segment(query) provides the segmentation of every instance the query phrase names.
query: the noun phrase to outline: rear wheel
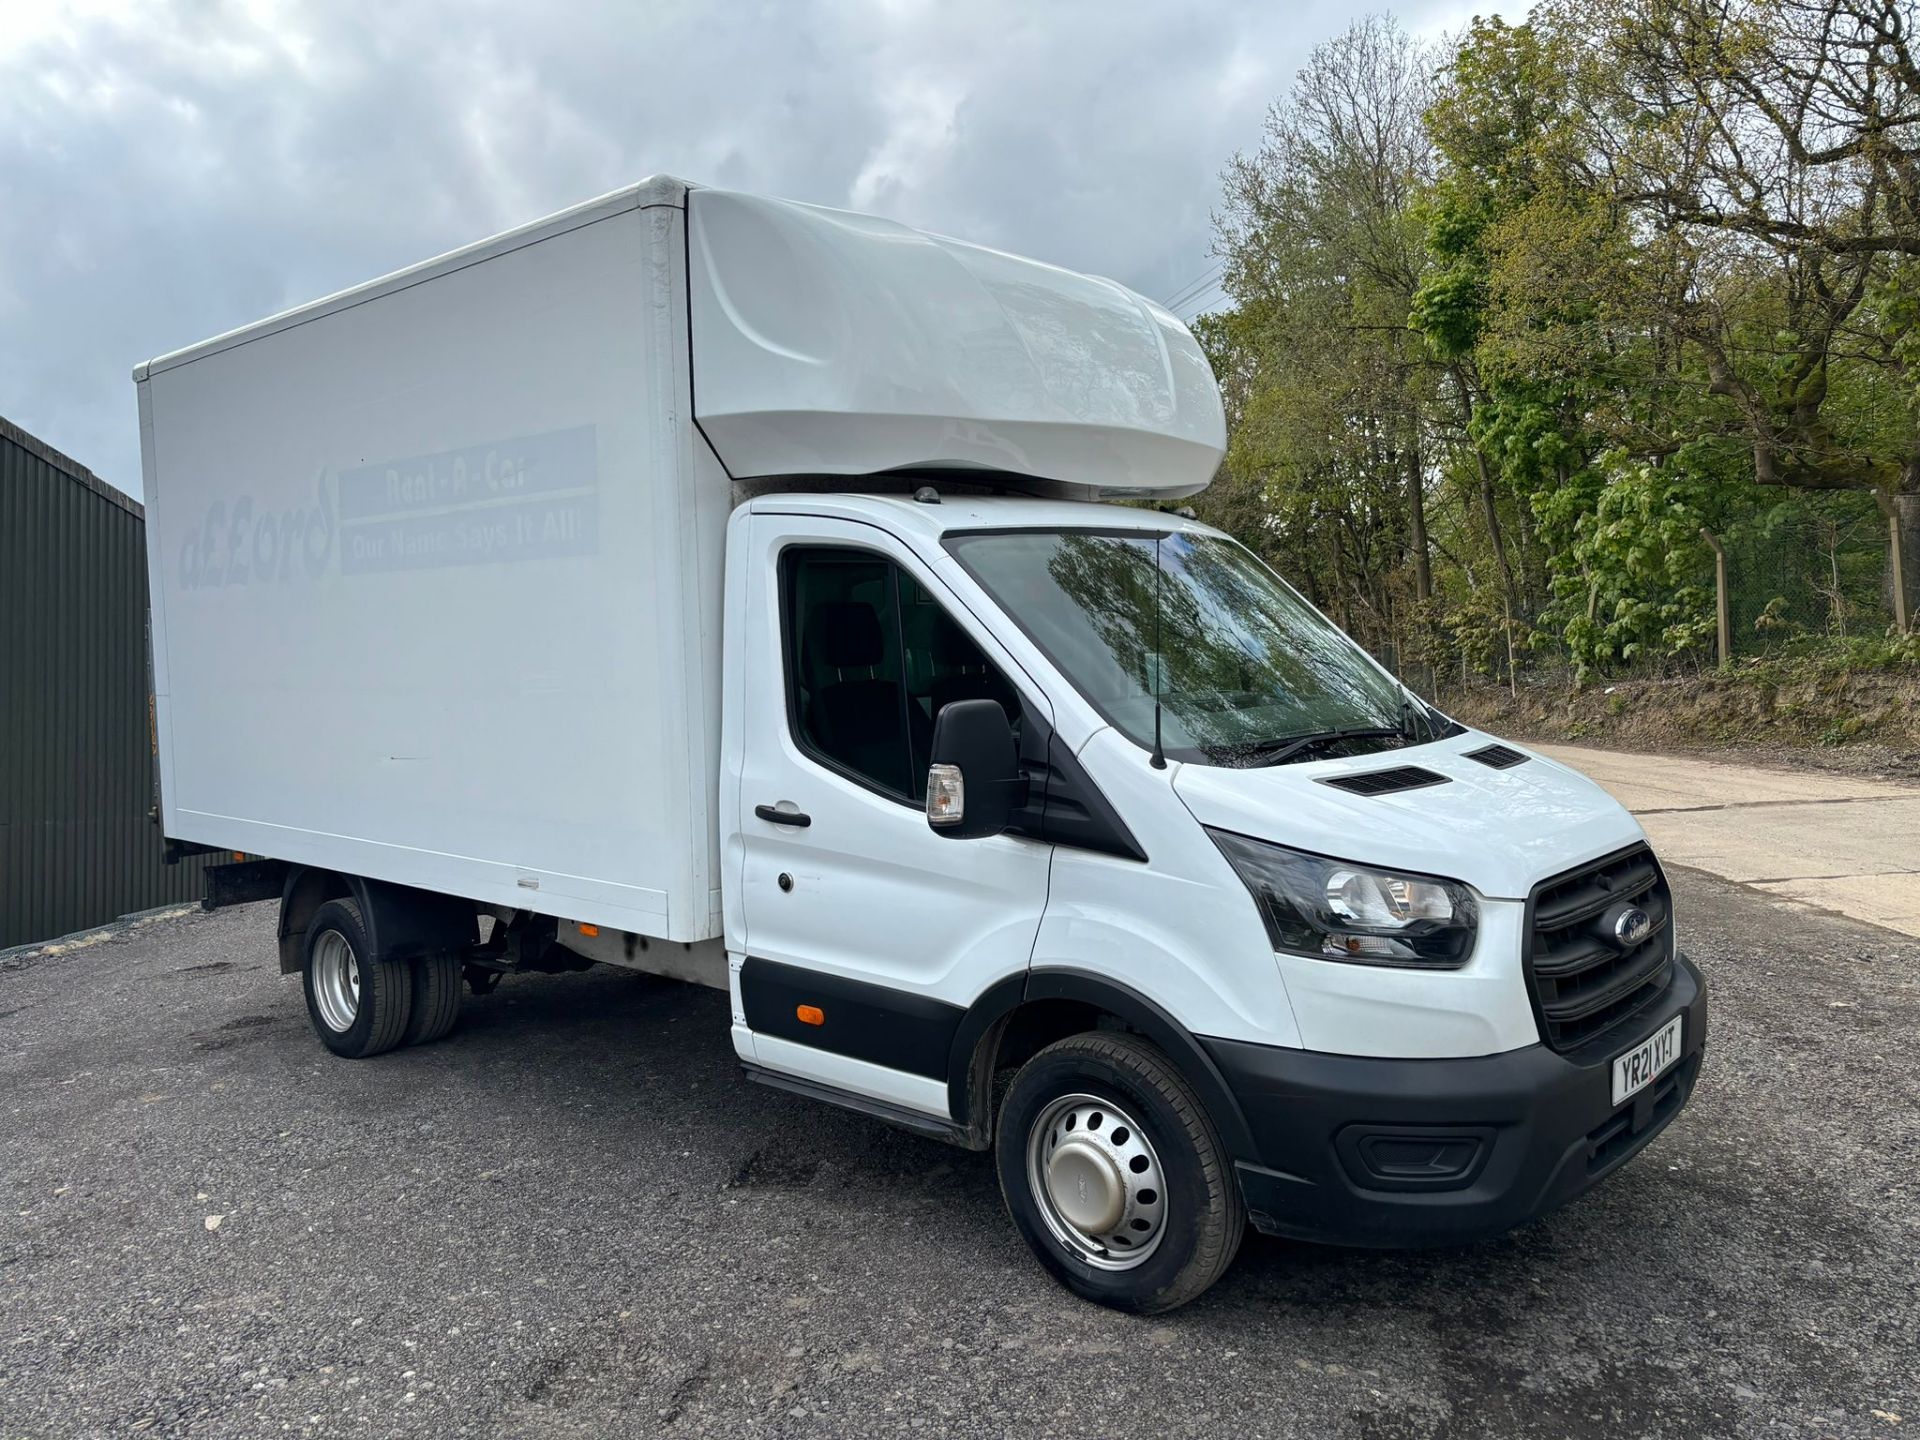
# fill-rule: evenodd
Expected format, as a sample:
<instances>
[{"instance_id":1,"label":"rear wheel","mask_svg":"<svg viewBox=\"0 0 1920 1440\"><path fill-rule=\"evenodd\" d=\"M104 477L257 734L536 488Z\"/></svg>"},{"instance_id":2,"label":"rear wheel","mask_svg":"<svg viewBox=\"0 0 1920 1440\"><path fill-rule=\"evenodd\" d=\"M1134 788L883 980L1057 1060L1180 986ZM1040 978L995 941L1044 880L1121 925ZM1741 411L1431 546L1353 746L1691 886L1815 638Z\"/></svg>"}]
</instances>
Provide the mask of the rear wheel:
<instances>
[{"instance_id":1,"label":"rear wheel","mask_svg":"<svg viewBox=\"0 0 1920 1440\"><path fill-rule=\"evenodd\" d=\"M411 966L412 991L409 1020L402 1043L409 1045L433 1043L453 1030L459 1018L463 980L461 957L449 951L420 956Z\"/></svg>"},{"instance_id":2,"label":"rear wheel","mask_svg":"<svg viewBox=\"0 0 1920 1440\"><path fill-rule=\"evenodd\" d=\"M366 1058L392 1049L405 1038L411 1011L413 980L405 961L372 961L366 930L357 904L348 898L328 901L315 912L308 926L303 982L311 1023L316 1033L332 1052L348 1058Z\"/></svg>"},{"instance_id":3,"label":"rear wheel","mask_svg":"<svg viewBox=\"0 0 1920 1440\"><path fill-rule=\"evenodd\" d=\"M1142 1313L1170 1310L1195 1298L1219 1278L1237 1252L1246 1224L1244 1206L1227 1156L1196 1095L1161 1051L1132 1035L1094 1032L1059 1041L1038 1053L1019 1071L1007 1093L997 1121L996 1157L1002 1190L1013 1219L1043 1265L1078 1295L1115 1308Z\"/></svg>"}]
</instances>

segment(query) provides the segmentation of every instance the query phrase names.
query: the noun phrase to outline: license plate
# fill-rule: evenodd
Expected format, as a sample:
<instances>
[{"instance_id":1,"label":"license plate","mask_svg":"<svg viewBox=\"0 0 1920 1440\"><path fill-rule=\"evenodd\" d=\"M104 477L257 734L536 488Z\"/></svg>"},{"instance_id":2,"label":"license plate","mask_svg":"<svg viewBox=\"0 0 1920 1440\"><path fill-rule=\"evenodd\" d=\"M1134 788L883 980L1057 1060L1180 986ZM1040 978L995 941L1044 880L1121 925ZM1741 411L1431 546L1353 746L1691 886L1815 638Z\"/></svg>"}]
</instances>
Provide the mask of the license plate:
<instances>
[{"instance_id":1,"label":"license plate","mask_svg":"<svg viewBox=\"0 0 1920 1440\"><path fill-rule=\"evenodd\" d=\"M1683 1016L1677 1015L1651 1037L1612 1062L1612 1102L1616 1107L1644 1088L1676 1062L1680 1053Z\"/></svg>"}]
</instances>

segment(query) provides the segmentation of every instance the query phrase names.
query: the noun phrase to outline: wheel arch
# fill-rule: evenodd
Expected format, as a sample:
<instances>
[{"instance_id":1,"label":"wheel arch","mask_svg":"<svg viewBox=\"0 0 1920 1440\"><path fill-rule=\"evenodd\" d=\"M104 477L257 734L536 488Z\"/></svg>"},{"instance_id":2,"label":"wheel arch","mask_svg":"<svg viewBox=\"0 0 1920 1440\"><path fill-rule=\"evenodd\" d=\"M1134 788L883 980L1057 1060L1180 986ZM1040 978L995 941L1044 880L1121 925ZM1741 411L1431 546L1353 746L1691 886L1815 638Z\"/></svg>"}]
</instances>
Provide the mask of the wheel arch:
<instances>
[{"instance_id":1,"label":"wheel arch","mask_svg":"<svg viewBox=\"0 0 1920 1440\"><path fill-rule=\"evenodd\" d=\"M304 966L307 934L313 916L329 899L352 898L359 908L373 959L399 959L433 951L461 949L478 940L478 913L473 901L314 867L296 866L289 869L283 890L277 930L281 972L294 974Z\"/></svg>"},{"instance_id":2,"label":"wheel arch","mask_svg":"<svg viewBox=\"0 0 1920 1440\"><path fill-rule=\"evenodd\" d=\"M1243 1112L1221 1073L1199 1041L1154 1000L1117 981L1088 971L1049 967L1014 975L989 988L966 1012L955 1035L949 1062L949 1105L954 1119L974 1146L985 1149L992 1137L993 1078L1008 1040L1025 1036L1043 1043L1098 1026L1108 1016L1160 1048L1195 1089L1229 1154L1240 1159L1256 1153Z\"/></svg>"}]
</instances>

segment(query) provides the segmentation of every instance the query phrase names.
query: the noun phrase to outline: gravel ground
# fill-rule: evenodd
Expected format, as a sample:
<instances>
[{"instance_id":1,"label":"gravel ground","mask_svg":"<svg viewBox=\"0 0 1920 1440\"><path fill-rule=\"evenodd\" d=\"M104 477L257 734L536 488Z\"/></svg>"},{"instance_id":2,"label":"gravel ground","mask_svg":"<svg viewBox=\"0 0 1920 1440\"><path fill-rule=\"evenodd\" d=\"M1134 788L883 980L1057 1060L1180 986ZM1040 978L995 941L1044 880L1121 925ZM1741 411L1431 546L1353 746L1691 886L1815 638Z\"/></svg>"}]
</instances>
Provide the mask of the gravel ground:
<instances>
[{"instance_id":1,"label":"gravel ground","mask_svg":"<svg viewBox=\"0 0 1920 1440\"><path fill-rule=\"evenodd\" d=\"M722 995L615 972L509 980L444 1043L359 1064L333 1060L310 1035L297 983L276 973L270 907L183 915L120 928L101 942L0 960L0 1439L102 1434L435 1436L665 1434L1217 1435L1326 1437L1884 1435L1920 1420L1920 946L1845 921L1785 912L1722 881L1681 876L1685 940L1712 982L1715 1028L1696 1101L1657 1144L1589 1197L1505 1239L1473 1248L1401 1255L1313 1248L1251 1237L1226 1280L1185 1311L1142 1322L1074 1302L1032 1264L1003 1213L989 1161L749 1083L733 1065Z\"/></svg>"}]
</instances>

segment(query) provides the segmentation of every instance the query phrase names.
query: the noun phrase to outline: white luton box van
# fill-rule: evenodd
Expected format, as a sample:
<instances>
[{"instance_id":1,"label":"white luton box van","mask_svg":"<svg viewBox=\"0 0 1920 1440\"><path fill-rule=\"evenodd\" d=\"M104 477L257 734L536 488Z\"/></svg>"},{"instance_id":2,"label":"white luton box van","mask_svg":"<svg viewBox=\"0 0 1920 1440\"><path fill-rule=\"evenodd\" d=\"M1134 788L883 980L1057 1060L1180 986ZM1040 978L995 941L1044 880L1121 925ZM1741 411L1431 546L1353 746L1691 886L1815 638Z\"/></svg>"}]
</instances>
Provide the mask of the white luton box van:
<instances>
[{"instance_id":1,"label":"white luton box van","mask_svg":"<svg viewBox=\"0 0 1920 1440\"><path fill-rule=\"evenodd\" d=\"M255 856L211 871L208 904L277 897L281 968L302 974L314 1030L343 1057L436 1039L502 972L608 962L727 989L734 1047L749 1076L994 1154L1011 1216L1045 1266L1084 1297L1141 1311L1181 1304L1225 1270L1248 1224L1288 1237L1397 1247L1495 1234L1578 1194L1646 1145L1689 1099L1707 1030L1702 980L1676 947L1669 886L1637 823L1592 783L1547 758L1463 728L1408 691L1242 546L1178 513L1099 501L1175 499L1205 487L1225 446L1220 398L1206 359L1178 319L1119 285L870 218L656 179L138 368L163 825L172 845Z\"/></svg>"}]
</instances>

